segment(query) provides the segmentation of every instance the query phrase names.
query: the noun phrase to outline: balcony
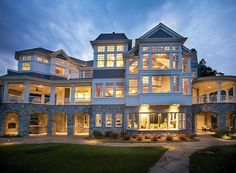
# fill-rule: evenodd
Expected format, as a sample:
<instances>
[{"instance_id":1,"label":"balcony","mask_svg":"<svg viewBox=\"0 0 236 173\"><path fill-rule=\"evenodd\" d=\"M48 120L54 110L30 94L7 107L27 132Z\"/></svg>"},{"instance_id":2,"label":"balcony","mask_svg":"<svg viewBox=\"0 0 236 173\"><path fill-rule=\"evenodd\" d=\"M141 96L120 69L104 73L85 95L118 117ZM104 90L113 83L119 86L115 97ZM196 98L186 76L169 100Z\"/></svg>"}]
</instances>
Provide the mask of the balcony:
<instances>
[{"instance_id":1,"label":"balcony","mask_svg":"<svg viewBox=\"0 0 236 173\"><path fill-rule=\"evenodd\" d=\"M219 96L215 95L210 95L212 96L204 96L192 97L192 104L197 104L212 103L236 103L236 98L233 96L229 96L223 95Z\"/></svg>"},{"instance_id":2,"label":"balcony","mask_svg":"<svg viewBox=\"0 0 236 173\"><path fill-rule=\"evenodd\" d=\"M24 98L21 96L13 96L9 95L7 99L7 102L10 103L23 103L24 102Z\"/></svg>"}]
</instances>

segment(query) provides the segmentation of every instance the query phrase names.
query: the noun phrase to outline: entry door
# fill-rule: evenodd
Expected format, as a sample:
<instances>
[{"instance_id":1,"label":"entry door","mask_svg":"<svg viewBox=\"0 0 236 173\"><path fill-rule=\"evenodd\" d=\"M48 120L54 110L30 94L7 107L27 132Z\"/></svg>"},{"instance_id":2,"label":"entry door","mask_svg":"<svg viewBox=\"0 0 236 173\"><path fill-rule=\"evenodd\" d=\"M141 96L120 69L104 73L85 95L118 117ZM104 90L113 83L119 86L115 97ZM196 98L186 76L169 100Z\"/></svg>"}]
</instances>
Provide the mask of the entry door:
<instances>
[{"instance_id":1,"label":"entry door","mask_svg":"<svg viewBox=\"0 0 236 173\"><path fill-rule=\"evenodd\" d=\"M205 124L205 116L203 115L197 115L196 118L196 130L198 131L202 131L202 128Z\"/></svg>"}]
</instances>

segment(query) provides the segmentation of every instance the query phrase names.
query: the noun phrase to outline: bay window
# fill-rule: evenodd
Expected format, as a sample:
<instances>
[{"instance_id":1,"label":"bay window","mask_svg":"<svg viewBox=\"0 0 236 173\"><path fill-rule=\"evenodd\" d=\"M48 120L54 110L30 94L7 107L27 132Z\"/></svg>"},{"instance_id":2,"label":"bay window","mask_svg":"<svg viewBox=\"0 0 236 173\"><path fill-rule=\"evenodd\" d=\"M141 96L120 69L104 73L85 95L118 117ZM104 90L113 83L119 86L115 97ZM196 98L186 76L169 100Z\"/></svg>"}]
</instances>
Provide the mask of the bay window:
<instances>
[{"instance_id":1,"label":"bay window","mask_svg":"<svg viewBox=\"0 0 236 173\"><path fill-rule=\"evenodd\" d=\"M119 67L123 67L124 65L123 55L121 54L117 54L116 57L116 66Z\"/></svg>"},{"instance_id":2,"label":"bay window","mask_svg":"<svg viewBox=\"0 0 236 173\"><path fill-rule=\"evenodd\" d=\"M97 59L97 67L104 67L104 54L98 54Z\"/></svg>"},{"instance_id":3,"label":"bay window","mask_svg":"<svg viewBox=\"0 0 236 173\"><path fill-rule=\"evenodd\" d=\"M123 97L124 95L124 83L122 82L118 82L120 83L116 83L116 87L115 94L116 92L115 96L118 97Z\"/></svg>"},{"instance_id":4,"label":"bay window","mask_svg":"<svg viewBox=\"0 0 236 173\"><path fill-rule=\"evenodd\" d=\"M157 93L157 92L160 93L170 92L170 76L152 76L152 92Z\"/></svg>"},{"instance_id":5,"label":"bay window","mask_svg":"<svg viewBox=\"0 0 236 173\"><path fill-rule=\"evenodd\" d=\"M136 74L138 73L138 60L136 59L129 59L129 73Z\"/></svg>"},{"instance_id":6,"label":"bay window","mask_svg":"<svg viewBox=\"0 0 236 173\"><path fill-rule=\"evenodd\" d=\"M149 76L143 76L142 79L142 86L143 84L142 88L143 86L142 92L144 93L148 93L149 91Z\"/></svg>"},{"instance_id":7,"label":"bay window","mask_svg":"<svg viewBox=\"0 0 236 173\"><path fill-rule=\"evenodd\" d=\"M138 80L136 79L130 79L128 85L128 93L131 94L137 94L138 92Z\"/></svg>"},{"instance_id":8,"label":"bay window","mask_svg":"<svg viewBox=\"0 0 236 173\"><path fill-rule=\"evenodd\" d=\"M143 69L148 69L148 54L143 54L142 60L143 64Z\"/></svg>"},{"instance_id":9,"label":"bay window","mask_svg":"<svg viewBox=\"0 0 236 173\"><path fill-rule=\"evenodd\" d=\"M102 114L96 114L96 121L95 126L97 127L101 127L102 125Z\"/></svg>"},{"instance_id":10,"label":"bay window","mask_svg":"<svg viewBox=\"0 0 236 173\"><path fill-rule=\"evenodd\" d=\"M101 83L97 83L96 86L95 97L99 98L102 97L103 97L103 84Z\"/></svg>"},{"instance_id":11,"label":"bay window","mask_svg":"<svg viewBox=\"0 0 236 173\"><path fill-rule=\"evenodd\" d=\"M105 96L108 97L113 97L113 83L106 83L105 92Z\"/></svg>"},{"instance_id":12,"label":"bay window","mask_svg":"<svg viewBox=\"0 0 236 173\"><path fill-rule=\"evenodd\" d=\"M155 53L153 54L152 55L152 68L155 69L169 69L170 67L169 53Z\"/></svg>"},{"instance_id":13,"label":"bay window","mask_svg":"<svg viewBox=\"0 0 236 173\"><path fill-rule=\"evenodd\" d=\"M116 123L116 127L122 127L122 114L121 113L117 113L116 116L116 120L115 118Z\"/></svg>"},{"instance_id":14,"label":"bay window","mask_svg":"<svg viewBox=\"0 0 236 173\"><path fill-rule=\"evenodd\" d=\"M106 114L106 127L111 127L112 125L112 114Z\"/></svg>"},{"instance_id":15,"label":"bay window","mask_svg":"<svg viewBox=\"0 0 236 173\"><path fill-rule=\"evenodd\" d=\"M106 63L107 67L114 67L114 63L115 59L114 54L107 54L107 65Z\"/></svg>"}]
</instances>

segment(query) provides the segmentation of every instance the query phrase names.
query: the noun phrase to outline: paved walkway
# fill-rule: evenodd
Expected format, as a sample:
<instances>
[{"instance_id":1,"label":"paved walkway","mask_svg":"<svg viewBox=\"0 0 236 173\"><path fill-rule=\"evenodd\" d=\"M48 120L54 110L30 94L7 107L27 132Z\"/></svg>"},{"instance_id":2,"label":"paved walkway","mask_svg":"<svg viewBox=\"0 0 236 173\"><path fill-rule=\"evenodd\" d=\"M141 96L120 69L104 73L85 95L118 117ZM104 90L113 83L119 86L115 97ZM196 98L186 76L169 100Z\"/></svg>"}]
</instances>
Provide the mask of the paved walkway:
<instances>
[{"instance_id":1,"label":"paved walkway","mask_svg":"<svg viewBox=\"0 0 236 173\"><path fill-rule=\"evenodd\" d=\"M236 144L236 140L228 141L220 140L209 135L200 135L197 137L201 140L198 142L191 142L169 143L102 143L98 141L94 140L89 141L84 139L84 137L72 137L58 136L54 137L54 136L49 137L45 136L30 137L12 138L0 138L0 144L5 145L13 144L32 143L65 143L80 144L97 145L108 146L125 147L148 146L163 146L169 148L157 163L150 169L149 173L189 173L189 156L194 152L199 149L207 148L207 147L219 145L225 145Z\"/></svg>"}]
</instances>

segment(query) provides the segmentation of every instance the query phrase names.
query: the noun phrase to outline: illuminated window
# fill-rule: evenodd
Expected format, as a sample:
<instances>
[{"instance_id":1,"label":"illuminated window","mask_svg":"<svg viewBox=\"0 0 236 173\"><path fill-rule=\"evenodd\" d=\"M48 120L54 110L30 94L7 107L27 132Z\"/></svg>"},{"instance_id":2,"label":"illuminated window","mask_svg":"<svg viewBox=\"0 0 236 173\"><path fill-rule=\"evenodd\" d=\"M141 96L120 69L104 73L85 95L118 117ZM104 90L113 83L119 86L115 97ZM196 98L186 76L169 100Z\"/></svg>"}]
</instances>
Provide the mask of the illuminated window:
<instances>
[{"instance_id":1,"label":"illuminated window","mask_svg":"<svg viewBox=\"0 0 236 173\"><path fill-rule=\"evenodd\" d=\"M107 65L106 63L107 67L114 67L114 63L115 59L114 54L107 54Z\"/></svg>"},{"instance_id":2,"label":"illuminated window","mask_svg":"<svg viewBox=\"0 0 236 173\"><path fill-rule=\"evenodd\" d=\"M143 54L143 60L142 58L143 64L143 69L148 69L148 54Z\"/></svg>"},{"instance_id":3,"label":"illuminated window","mask_svg":"<svg viewBox=\"0 0 236 173\"><path fill-rule=\"evenodd\" d=\"M136 74L138 73L138 60L136 59L129 59L129 73Z\"/></svg>"},{"instance_id":4,"label":"illuminated window","mask_svg":"<svg viewBox=\"0 0 236 173\"><path fill-rule=\"evenodd\" d=\"M84 117L84 128L89 128L89 118L90 118L88 114L85 114Z\"/></svg>"},{"instance_id":5,"label":"illuminated window","mask_svg":"<svg viewBox=\"0 0 236 173\"><path fill-rule=\"evenodd\" d=\"M148 124L147 123L148 118L148 114L144 113L140 113L140 128L143 129L147 129L148 125L147 127Z\"/></svg>"},{"instance_id":6,"label":"illuminated window","mask_svg":"<svg viewBox=\"0 0 236 173\"><path fill-rule=\"evenodd\" d=\"M178 54L177 53L173 53L173 67L174 69L178 69L178 65L179 63L178 58Z\"/></svg>"},{"instance_id":7,"label":"illuminated window","mask_svg":"<svg viewBox=\"0 0 236 173\"><path fill-rule=\"evenodd\" d=\"M48 59L47 59L43 57L37 57L37 61L41 62L48 63Z\"/></svg>"},{"instance_id":8,"label":"illuminated window","mask_svg":"<svg viewBox=\"0 0 236 173\"><path fill-rule=\"evenodd\" d=\"M57 74L64 75L65 73L65 69L61 67L57 67L56 65L55 70L56 75Z\"/></svg>"},{"instance_id":9,"label":"illuminated window","mask_svg":"<svg viewBox=\"0 0 236 173\"><path fill-rule=\"evenodd\" d=\"M115 94L116 92L116 97L123 97L124 95L124 83L122 82L118 83L116 83L116 89Z\"/></svg>"},{"instance_id":10,"label":"illuminated window","mask_svg":"<svg viewBox=\"0 0 236 173\"><path fill-rule=\"evenodd\" d=\"M101 127L102 125L102 114L96 114L96 127Z\"/></svg>"},{"instance_id":11,"label":"illuminated window","mask_svg":"<svg viewBox=\"0 0 236 173\"><path fill-rule=\"evenodd\" d=\"M106 83L105 92L105 96L108 97L113 97L113 83Z\"/></svg>"},{"instance_id":12,"label":"illuminated window","mask_svg":"<svg viewBox=\"0 0 236 173\"><path fill-rule=\"evenodd\" d=\"M187 57L183 57L182 60L182 72L184 73L188 72L188 58Z\"/></svg>"},{"instance_id":13,"label":"illuminated window","mask_svg":"<svg viewBox=\"0 0 236 173\"><path fill-rule=\"evenodd\" d=\"M124 51L124 45L117 45L117 51Z\"/></svg>"},{"instance_id":14,"label":"illuminated window","mask_svg":"<svg viewBox=\"0 0 236 173\"><path fill-rule=\"evenodd\" d=\"M98 54L97 63L97 67L104 67L104 54Z\"/></svg>"},{"instance_id":15,"label":"illuminated window","mask_svg":"<svg viewBox=\"0 0 236 173\"><path fill-rule=\"evenodd\" d=\"M98 46L98 52L105 52L105 46Z\"/></svg>"},{"instance_id":16,"label":"illuminated window","mask_svg":"<svg viewBox=\"0 0 236 173\"><path fill-rule=\"evenodd\" d=\"M116 127L122 127L122 114L118 113L116 115Z\"/></svg>"},{"instance_id":17,"label":"illuminated window","mask_svg":"<svg viewBox=\"0 0 236 173\"><path fill-rule=\"evenodd\" d=\"M127 119L127 129L131 129L132 127L132 114L128 114Z\"/></svg>"},{"instance_id":18,"label":"illuminated window","mask_svg":"<svg viewBox=\"0 0 236 173\"><path fill-rule=\"evenodd\" d=\"M98 83L96 84L96 88L95 97L99 98L102 97L103 97L103 84L102 83Z\"/></svg>"},{"instance_id":19,"label":"illuminated window","mask_svg":"<svg viewBox=\"0 0 236 173\"><path fill-rule=\"evenodd\" d=\"M172 46L172 50L178 50L178 46Z\"/></svg>"},{"instance_id":20,"label":"illuminated window","mask_svg":"<svg viewBox=\"0 0 236 173\"><path fill-rule=\"evenodd\" d=\"M107 51L110 52L114 52L114 46L107 46Z\"/></svg>"},{"instance_id":21,"label":"illuminated window","mask_svg":"<svg viewBox=\"0 0 236 173\"><path fill-rule=\"evenodd\" d=\"M133 128L136 129L138 128L138 123L139 119L138 118L138 114L133 114Z\"/></svg>"},{"instance_id":22,"label":"illuminated window","mask_svg":"<svg viewBox=\"0 0 236 173\"><path fill-rule=\"evenodd\" d=\"M26 62L22 63L22 70L30 70L30 63L29 62Z\"/></svg>"},{"instance_id":23,"label":"illuminated window","mask_svg":"<svg viewBox=\"0 0 236 173\"><path fill-rule=\"evenodd\" d=\"M111 127L112 125L112 114L106 114L106 127Z\"/></svg>"},{"instance_id":24,"label":"illuminated window","mask_svg":"<svg viewBox=\"0 0 236 173\"><path fill-rule=\"evenodd\" d=\"M169 51L170 50L170 46L165 46L164 49L165 51Z\"/></svg>"},{"instance_id":25,"label":"illuminated window","mask_svg":"<svg viewBox=\"0 0 236 173\"><path fill-rule=\"evenodd\" d=\"M117 54L116 57L116 66L119 67L123 67L124 65L123 55L121 54Z\"/></svg>"},{"instance_id":26,"label":"illuminated window","mask_svg":"<svg viewBox=\"0 0 236 173\"><path fill-rule=\"evenodd\" d=\"M138 80L136 79L131 79L130 78L129 83L128 87L129 85L128 93L131 94L137 94L138 92Z\"/></svg>"},{"instance_id":27,"label":"illuminated window","mask_svg":"<svg viewBox=\"0 0 236 173\"><path fill-rule=\"evenodd\" d=\"M23 61L27 61L31 60L32 57L30 56L23 56L22 59Z\"/></svg>"},{"instance_id":28,"label":"illuminated window","mask_svg":"<svg viewBox=\"0 0 236 173\"><path fill-rule=\"evenodd\" d=\"M156 46L152 46L152 52L157 52L158 51L158 47Z\"/></svg>"},{"instance_id":29,"label":"illuminated window","mask_svg":"<svg viewBox=\"0 0 236 173\"><path fill-rule=\"evenodd\" d=\"M148 93L149 91L148 84L149 86L149 76L143 76L142 80L143 88L143 93Z\"/></svg>"},{"instance_id":30,"label":"illuminated window","mask_svg":"<svg viewBox=\"0 0 236 173\"><path fill-rule=\"evenodd\" d=\"M144 51L142 52L145 52L149 50L149 47L147 46L143 46L142 50Z\"/></svg>"},{"instance_id":31,"label":"illuminated window","mask_svg":"<svg viewBox=\"0 0 236 173\"><path fill-rule=\"evenodd\" d=\"M170 76L152 76L152 92L156 93L159 92L157 93L161 92L160 93L166 92L170 92Z\"/></svg>"},{"instance_id":32,"label":"illuminated window","mask_svg":"<svg viewBox=\"0 0 236 173\"><path fill-rule=\"evenodd\" d=\"M56 64L59 65L63 65L64 66L65 65L65 61L56 60Z\"/></svg>"},{"instance_id":33,"label":"illuminated window","mask_svg":"<svg viewBox=\"0 0 236 173\"><path fill-rule=\"evenodd\" d=\"M180 76L176 75L175 74L173 83L174 87L174 92L179 92L179 77Z\"/></svg>"},{"instance_id":34,"label":"illuminated window","mask_svg":"<svg viewBox=\"0 0 236 173\"><path fill-rule=\"evenodd\" d=\"M158 46L158 51L160 51L164 50L164 46Z\"/></svg>"},{"instance_id":35,"label":"illuminated window","mask_svg":"<svg viewBox=\"0 0 236 173\"><path fill-rule=\"evenodd\" d=\"M149 117L150 129L167 129L167 122L168 116L167 118L167 113L150 113Z\"/></svg>"},{"instance_id":36,"label":"illuminated window","mask_svg":"<svg viewBox=\"0 0 236 173\"><path fill-rule=\"evenodd\" d=\"M169 57L169 53L154 53L156 54L152 54L152 68L157 69L169 69L169 63L170 65Z\"/></svg>"},{"instance_id":37,"label":"illuminated window","mask_svg":"<svg viewBox=\"0 0 236 173\"><path fill-rule=\"evenodd\" d=\"M189 82L188 78L184 78L183 81L183 94L185 95L189 94Z\"/></svg>"},{"instance_id":38,"label":"illuminated window","mask_svg":"<svg viewBox=\"0 0 236 173\"><path fill-rule=\"evenodd\" d=\"M79 86L75 88L75 100L78 101L81 99L90 99L91 97L91 87L89 86Z\"/></svg>"},{"instance_id":39,"label":"illuminated window","mask_svg":"<svg viewBox=\"0 0 236 173\"><path fill-rule=\"evenodd\" d=\"M168 113L168 129L178 129L178 113Z\"/></svg>"}]
</instances>

